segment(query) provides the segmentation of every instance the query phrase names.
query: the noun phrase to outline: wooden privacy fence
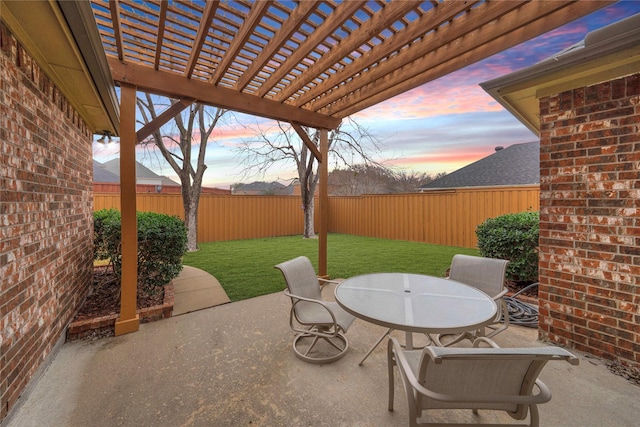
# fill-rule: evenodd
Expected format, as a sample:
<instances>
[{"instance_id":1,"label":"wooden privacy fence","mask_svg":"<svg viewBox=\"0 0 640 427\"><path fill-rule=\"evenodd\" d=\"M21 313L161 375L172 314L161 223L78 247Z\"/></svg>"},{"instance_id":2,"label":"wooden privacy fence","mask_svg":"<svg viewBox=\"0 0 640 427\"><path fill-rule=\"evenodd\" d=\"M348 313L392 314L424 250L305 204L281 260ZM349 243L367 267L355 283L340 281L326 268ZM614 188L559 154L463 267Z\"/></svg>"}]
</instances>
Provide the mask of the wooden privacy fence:
<instances>
[{"instance_id":1,"label":"wooden privacy fence","mask_svg":"<svg viewBox=\"0 0 640 427\"><path fill-rule=\"evenodd\" d=\"M242 195L224 196L203 194L200 199L198 221L198 242L221 241L302 234L304 229L304 220L299 196L248 196ZM181 195L167 194L138 193L136 198L137 210L161 213L178 216L184 220L184 212ZM120 210L120 193L94 193L94 210L113 208Z\"/></svg>"},{"instance_id":2,"label":"wooden privacy fence","mask_svg":"<svg viewBox=\"0 0 640 427\"><path fill-rule=\"evenodd\" d=\"M350 197L329 197L329 232L474 248L477 244L475 228L487 219L508 213L515 213L530 210L539 211L539 186L515 186L511 187L483 187L436 190L420 193L389 195L369 195ZM204 242L303 234L304 220L299 196L245 196L241 195L223 196L202 194L200 202L198 233L198 241ZM181 195L138 193L136 209L174 215L184 218ZM94 209L115 208L120 210L120 197L118 193L94 193Z\"/></svg>"},{"instance_id":3,"label":"wooden privacy fence","mask_svg":"<svg viewBox=\"0 0 640 427\"><path fill-rule=\"evenodd\" d=\"M329 230L333 232L391 239L415 241L435 244L473 248L477 247L476 227L487 219L501 215L539 209L539 186L535 186L462 188L443 190L433 190L422 193L387 195L368 195L357 197L331 197L329 205L330 215Z\"/></svg>"}]
</instances>

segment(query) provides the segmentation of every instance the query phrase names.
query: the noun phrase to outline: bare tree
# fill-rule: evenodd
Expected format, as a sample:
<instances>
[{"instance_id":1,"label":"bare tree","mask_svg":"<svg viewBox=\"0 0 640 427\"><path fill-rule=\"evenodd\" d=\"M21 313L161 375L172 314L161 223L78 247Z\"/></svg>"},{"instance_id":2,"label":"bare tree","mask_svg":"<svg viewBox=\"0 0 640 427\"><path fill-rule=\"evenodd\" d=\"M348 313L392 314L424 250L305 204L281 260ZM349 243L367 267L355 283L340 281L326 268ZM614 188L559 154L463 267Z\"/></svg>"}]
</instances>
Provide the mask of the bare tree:
<instances>
[{"instance_id":1,"label":"bare tree","mask_svg":"<svg viewBox=\"0 0 640 427\"><path fill-rule=\"evenodd\" d=\"M317 160L292 127L285 123L278 122L277 131L265 131L259 128L259 133L255 139L247 140L237 149L244 158L245 170L245 175L258 174L264 174L277 163L294 161L301 190L301 196L304 215L304 238L315 237L314 218L314 199L319 177L317 168L318 164ZM329 132L328 139L330 160L337 164L351 165L354 161L368 164L377 164L369 153L379 152L380 143L368 130L351 119L334 130ZM320 132L315 129L303 127L309 139L317 146L319 142Z\"/></svg>"},{"instance_id":2,"label":"bare tree","mask_svg":"<svg viewBox=\"0 0 640 427\"><path fill-rule=\"evenodd\" d=\"M332 194L342 196L352 196L366 194L384 194L391 193L390 188L393 181L393 172L386 168L370 165L359 164L350 166L345 169L336 169L331 172L329 176L329 184L331 188Z\"/></svg>"},{"instance_id":3,"label":"bare tree","mask_svg":"<svg viewBox=\"0 0 640 427\"><path fill-rule=\"evenodd\" d=\"M373 165L361 164L350 166L345 169L336 169L331 172L329 176L329 185L333 195L352 196L367 194L389 194L415 192L419 190L419 188L444 175L444 173L437 174L435 177L429 174L419 172L402 170L394 170L390 168Z\"/></svg>"},{"instance_id":4,"label":"bare tree","mask_svg":"<svg viewBox=\"0 0 640 427\"><path fill-rule=\"evenodd\" d=\"M401 170L396 172L392 175L394 179L391 187L392 193L406 193L419 191L420 188L447 174L442 172L433 175L425 173L413 171Z\"/></svg>"},{"instance_id":5,"label":"bare tree","mask_svg":"<svg viewBox=\"0 0 640 427\"><path fill-rule=\"evenodd\" d=\"M175 126L172 132L161 132L162 128L157 130L145 142L156 146L164 158L180 178L185 219L188 235L187 249L192 252L197 250L197 235L198 209L201 193L203 176L207 166L205 162L206 148L213 130L227 110L209 107L199 103L193 103L181 114L176 115L173 120ZM159 115L157 108L160 103L149 94L145 94L145 98L138 98L137 102L143 125L147 124ZM197 156L193 155L193 151L197 146ZM171 100L171 105L180 101Z\"/></svg>"}]
</instances>

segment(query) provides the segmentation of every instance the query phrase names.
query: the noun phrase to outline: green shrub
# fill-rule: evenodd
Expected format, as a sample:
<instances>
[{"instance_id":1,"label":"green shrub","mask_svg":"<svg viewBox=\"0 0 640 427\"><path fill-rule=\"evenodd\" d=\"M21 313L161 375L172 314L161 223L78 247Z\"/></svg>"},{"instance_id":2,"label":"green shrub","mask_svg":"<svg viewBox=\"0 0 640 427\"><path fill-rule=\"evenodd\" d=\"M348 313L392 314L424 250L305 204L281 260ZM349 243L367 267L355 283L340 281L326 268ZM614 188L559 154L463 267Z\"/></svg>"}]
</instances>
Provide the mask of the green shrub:
<instances>
[{"instance_id":1,"label":"green shrub","mask_svg":"<svg viewBox=\"0 0 640 427\"><path fill-rule=\"evenodd\" d=\"M182 257L186 253L187 233L185 225L178 217L148 212L137 212L138 248L138 286L147 293L155 293L179 274L182 269ZM119 211L112 209L94 212L94 237L95 251L94 260L109 259L119 280L121 276L121 216Z\"/></svg>"},{"instance_id":2,"label":"green shrub","mask_svg":"<svg viewBox=\"0 0 640 427\"><path fill-rule=\"evenodd\" d=\"M510 261L507 270L507 279L522 282L538 282L538 250L539 228L539 212L523 212L521 213L504 215L494 218L490 218L476 228L476 234L478 238L478 245L481 256L493 258L505 259Z\"/></svg>"},{"instance_id":3,"label":"green shrub","mask_svg":"<svg viewBox=\"0 0 640 427\"><path fill-rule=\"evenodd\" d=\"M119 211L114 209L104 209L94 213L94 260L104 260L111 259L114 254L119 254L121 215Z\"/></svg>"}]
</instances>

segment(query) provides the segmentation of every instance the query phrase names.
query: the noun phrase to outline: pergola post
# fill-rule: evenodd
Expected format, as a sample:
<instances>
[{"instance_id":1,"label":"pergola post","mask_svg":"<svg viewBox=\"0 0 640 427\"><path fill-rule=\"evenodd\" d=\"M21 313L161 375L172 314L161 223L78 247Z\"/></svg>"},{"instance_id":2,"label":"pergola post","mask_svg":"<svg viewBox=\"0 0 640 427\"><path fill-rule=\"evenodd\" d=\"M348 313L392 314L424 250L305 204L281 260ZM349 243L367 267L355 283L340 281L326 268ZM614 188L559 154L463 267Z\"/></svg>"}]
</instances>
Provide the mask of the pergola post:
<instances>
[{"instance_id":1,"label":"pergola post","mask_svg":"<svg viewBox=\"0 0 640 427\"><path fill-rule=\"evenodd\" d=\"M329 148L328 133L328 129L320 129L320 147L321 161L319 161L319 211L320 215L319 230L318 264L319 276L323 277L327 277L327 239L329 215L328 198L328 155Z\"/></svg>"},{"instance_id":2,"label":"pergola post","mask_svg":"<svg viewBox=\"0 0 640 427\"><path fill-rule=\"evenodd\" d=\"M136 165L135 150L137 139L135 128L136 102L136 86L121 83L120 128L120 169L121 191L121 248L122 262L121 295L120 317L115 322L115 336L137 331L139 327L139 316L136 312L137 302L137 228L136 205Z\"/></svg>"}]
</instances>

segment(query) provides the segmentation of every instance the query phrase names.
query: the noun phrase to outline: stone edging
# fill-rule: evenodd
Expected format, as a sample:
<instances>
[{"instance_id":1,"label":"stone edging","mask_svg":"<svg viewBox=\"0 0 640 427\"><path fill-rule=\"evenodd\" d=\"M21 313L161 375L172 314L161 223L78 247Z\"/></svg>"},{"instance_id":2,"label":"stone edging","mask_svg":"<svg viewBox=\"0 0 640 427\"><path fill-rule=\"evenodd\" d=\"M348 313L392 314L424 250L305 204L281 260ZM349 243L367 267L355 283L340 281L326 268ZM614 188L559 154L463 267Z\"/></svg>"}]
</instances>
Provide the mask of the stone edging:
<instances>
[{"instance_id":1,"label":"stone edging","mask_svg":"<svg viewBox=\"0 0 640 427\"><path fill-rule=\"evenodd\" d=\"M93 335L112 335L115 328L115 323L120 313L89 319L80 320L73 322L68 326L66 340L72 341L84 338ZM164 287L164 296L162 305L158 305L137 310L141 323L146 323L172 317L174 302L174 290L173 281Z\"/></svg>"}]
</instances>

